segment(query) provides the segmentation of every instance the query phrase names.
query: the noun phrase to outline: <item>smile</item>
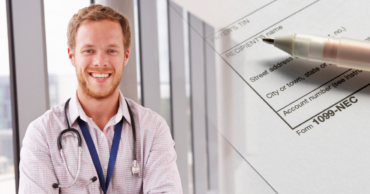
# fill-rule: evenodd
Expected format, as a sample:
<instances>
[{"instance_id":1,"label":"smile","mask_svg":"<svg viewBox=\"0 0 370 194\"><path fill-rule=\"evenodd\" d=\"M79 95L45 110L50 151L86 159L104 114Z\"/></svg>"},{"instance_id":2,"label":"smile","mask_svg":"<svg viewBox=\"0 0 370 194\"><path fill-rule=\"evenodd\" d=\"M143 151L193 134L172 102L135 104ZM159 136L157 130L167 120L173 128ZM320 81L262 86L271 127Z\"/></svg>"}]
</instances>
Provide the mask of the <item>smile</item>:
<instances>
[{"instance_id":1,"label":"smile","mask_svg":"<svg viewBox=\"0 0 370 194\"><path fill-rule=\"evenodd\" d=\"M102 79L104 79L110 77L111 74L109 73L89 73L90 75L91 76L95 78Z\"/></svg>"}]
</instances>

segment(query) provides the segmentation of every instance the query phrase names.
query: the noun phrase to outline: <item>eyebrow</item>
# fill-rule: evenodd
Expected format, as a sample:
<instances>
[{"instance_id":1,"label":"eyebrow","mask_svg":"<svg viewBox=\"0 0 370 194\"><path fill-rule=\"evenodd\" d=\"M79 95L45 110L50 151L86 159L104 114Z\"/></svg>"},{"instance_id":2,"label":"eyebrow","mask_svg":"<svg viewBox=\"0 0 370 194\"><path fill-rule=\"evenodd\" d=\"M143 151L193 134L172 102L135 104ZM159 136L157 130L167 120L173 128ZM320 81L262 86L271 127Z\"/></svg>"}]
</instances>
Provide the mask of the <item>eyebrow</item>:
<instances>
[{"instance_id":1,"label":"eyebrow","mask_svg":"<svg viewBox=\"0 0 370 194\"><path fill-rule=\"evenodd\" d=\"M108 47L119 47L119 45L117 44L109 44Z\"/></svg>"},{"instance_id":2,"label":"eyebrow","mask_svg":"<svg viewBox=\"0 0 370 194\"><path fill-rule=\"evenodd\" d=\"M94 47L94 45L90 44L86 44L84 45L80 48L85 48L88 47L86 48Z\"/></svg>"},{"instance_id":3,"label":"eyebrow","mask_svg":"<svg viewBox=\"0 0 370 194\"><path fill-rule=\"evenodd\" d=\"M90 44L86 44L81 47L82 48L90 48L95 46L91 44ZM110 44L106 47L110 47L117 48L120 46L117 44Z\"/></svg>"}]
</instances>

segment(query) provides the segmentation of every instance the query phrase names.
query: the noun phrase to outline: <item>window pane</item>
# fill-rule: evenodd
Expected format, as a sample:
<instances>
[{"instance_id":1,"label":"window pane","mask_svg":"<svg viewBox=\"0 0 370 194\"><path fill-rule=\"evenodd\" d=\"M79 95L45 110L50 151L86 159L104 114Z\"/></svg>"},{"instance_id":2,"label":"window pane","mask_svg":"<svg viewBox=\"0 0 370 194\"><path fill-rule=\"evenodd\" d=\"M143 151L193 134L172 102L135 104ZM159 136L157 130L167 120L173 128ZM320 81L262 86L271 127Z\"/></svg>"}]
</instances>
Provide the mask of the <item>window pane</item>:
<instances>
[{"instance_id":1,"label":"window pane","mask_svg":"<svg viewBox=\"0 0 370 194\"><path fill-rule=\"evenodd\" d=\"M138 16L138 0L134 0L134 19L135 37L135 41L136 63L137 81L137 88L138 98L139 104L142 104L141 91L141 73L140 48L140 35L139 30L140 32L138 21L139 21ZM133 29L132 26L131 29Z\"/></svg>"},{"instance_id":2,"label":"window pane","mask_svg":"<svg viewBox=\"0 0 370 194\"><path fill-rule=\"evenodd\" d=\"M0 72L0 183L1 193L15 193L15 183L14 168L13 145L12 127L11 108L10 87L9 76L9 62L8 47L7 24L6 5L6 1L2 0L0 3L0 51L1 55Z\"/></svg>"},{"instance_id":3,"label":"window pane","mask_svg":"<svg viewBox=\"0 0 370 194\"><path fill-rule=\"evenodd\" d=\"M159 49L160 75L161 109L161 114L165 119L171 128L171 102L170 79L170 72L169 49L168 20L168 0L157 0L158 35ZM191 119L190 96L191 96L190 89L190 78L189 45L189 27L187 22L188 20L188 12L184 9L182 17L184 18L183 22L184 28L184 43L185 51L184 55L185 61L185 69L186 99L187 97L186 106L186 113L188 125L188 143L188 180L189 194L192 194L194 190L193 181L193 163L192 140Z\"/></svg>"},{"instance_id":4,"label":"window pane","mask_svg":"<svg viewBox=\"0 0 370 194\"><path fill-rule=\"evenodd\" d=\"M188 158L189 188L189 194L193 194L194 189L193 184L193 154L192 150L193 150L192 144L193 146L192 139L192 123L191 119L192 115L191 108L191 98L190 71L190 56L189 51L190 53L189 42L189 36L188 13L184 8L183 11L183 15L184 21L183 19L184 31L184 37L185 54L184 52L185 60L185 72L186 100L187 98L186 110L188 126Z\"/></svg>"},{"instance_id":5,"label":"window pane","mask_svg":"<svg viewBox=\"0 0 370 194\"><path fill-rule=\"evenodd\" d=\"M49 82L49 98L51 107L64 102L73 95L77 88L77 80L74 67L71 64L68 58L67 49L67 26L69 21L74 14L78 12L79 9L86 7L90 5L90 0L65 0L61 1L45 0L44 3L45 23L47 54L47 58Z\"/></svg>"},{"instance_id":6,"label":"window pane","mask_svg":"<svg viewBox=\"0 0 370 194\"><path fill-rule=\"evenodd\" d=\"M160 74L160 82L161 104L161 114L164 118L169 126L171 127L171 117L170 84L169 48L168 23L167 0L157 0L157 10L158 32L159 52Z\"/></svg>"}]
</instances>

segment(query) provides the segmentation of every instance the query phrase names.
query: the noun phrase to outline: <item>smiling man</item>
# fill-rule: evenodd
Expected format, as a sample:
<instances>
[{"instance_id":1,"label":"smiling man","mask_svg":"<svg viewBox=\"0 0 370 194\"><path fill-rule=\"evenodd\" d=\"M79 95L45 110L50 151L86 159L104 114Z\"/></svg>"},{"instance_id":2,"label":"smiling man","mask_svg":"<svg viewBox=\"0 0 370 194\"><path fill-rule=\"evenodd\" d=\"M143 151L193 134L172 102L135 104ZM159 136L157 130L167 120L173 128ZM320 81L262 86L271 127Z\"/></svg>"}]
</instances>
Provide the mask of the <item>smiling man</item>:
<instances>
[{"instance_id":1,"label":"smiling man","mask_svg":"<svg viewBox=\"0 0 370 194\"><path fill-rule=\"evenodd\" d=\"M169 129L164 119L154 112L137 104L132 100L125 98L119 90L119 84L126 64L129 58L131 37L129 23L125 16L108 7L97 5L92 5L81 10L71 18L68 27L68 54L71 64L75 67L78 80L78 87L75 95L69 100L52 108L29 125L24 139L21 153L19 193L149 193L182 193L181 183L176 163L177 158Z\"/></svg>"}]
</instances>

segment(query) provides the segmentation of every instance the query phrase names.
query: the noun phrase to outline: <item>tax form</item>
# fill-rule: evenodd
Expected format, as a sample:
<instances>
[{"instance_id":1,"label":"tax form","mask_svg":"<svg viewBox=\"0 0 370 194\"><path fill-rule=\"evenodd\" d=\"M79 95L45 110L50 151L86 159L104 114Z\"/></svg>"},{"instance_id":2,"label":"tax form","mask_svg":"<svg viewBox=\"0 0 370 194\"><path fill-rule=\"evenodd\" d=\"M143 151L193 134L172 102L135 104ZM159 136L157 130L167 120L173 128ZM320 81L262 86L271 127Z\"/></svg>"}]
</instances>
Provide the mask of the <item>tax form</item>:
<instances>
[{"instance_id":1,"label":"tax form","mask_svg":"<svg viewBox=\"0 0 370 194\"><path fill-rule=\"evenodd\" d=\"M217 57L218 111L220 115L218 126L221 141L229 143L239 158L232 162L234 174L222 174L234 181L231 186L220 189L227 193L247 193L252 190L256 193L266 193L266 187L257 188L247 183L250 173L239 160L241 158L250 164L271 189L269 193L298 194L370 193L370 119L370 72L353 69L340 68L333 64L311 62L298 59L262 42L262 38L296 33L351 38L370 41L370 1L355 0L351 1L337 0L271 0L239 1L233 0L231 4L218 6L215 2L208 14L194 10L194 14L216 27L215 33L206 35L205 41L214 47ZM221 157L221 160L229 160Z\"/></svg>"}]
</instances>

